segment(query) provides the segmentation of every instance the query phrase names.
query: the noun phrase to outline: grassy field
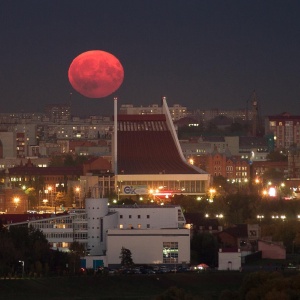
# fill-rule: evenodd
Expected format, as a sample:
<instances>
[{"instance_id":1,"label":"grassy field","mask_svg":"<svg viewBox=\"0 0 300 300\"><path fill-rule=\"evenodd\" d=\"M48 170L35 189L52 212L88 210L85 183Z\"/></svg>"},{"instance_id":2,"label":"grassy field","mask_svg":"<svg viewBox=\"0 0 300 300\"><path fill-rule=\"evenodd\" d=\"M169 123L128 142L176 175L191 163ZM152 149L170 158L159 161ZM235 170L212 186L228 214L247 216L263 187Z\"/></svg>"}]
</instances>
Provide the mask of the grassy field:
<instances>
[{"instance_id":1,"label":"grassy field","mask_svg":"<svg viewBox=\"0 0 300 300\"><path fill-rule=\"evenodd\" d=\"M183 273L171 274L149 275L122 275L100 276L65 277L26 279L0 279L0 298L9 300L12 299L32 300L39 299L44 300L53 299L57 300L112 299L154 299L172 286L183 289L188 293L195 296L197 295L203 297L200 299L217 299L222 291L226 289L233 290L238 290L246 273L234 272L205 272L201 273Z\"/></svg>"}]
</instances>

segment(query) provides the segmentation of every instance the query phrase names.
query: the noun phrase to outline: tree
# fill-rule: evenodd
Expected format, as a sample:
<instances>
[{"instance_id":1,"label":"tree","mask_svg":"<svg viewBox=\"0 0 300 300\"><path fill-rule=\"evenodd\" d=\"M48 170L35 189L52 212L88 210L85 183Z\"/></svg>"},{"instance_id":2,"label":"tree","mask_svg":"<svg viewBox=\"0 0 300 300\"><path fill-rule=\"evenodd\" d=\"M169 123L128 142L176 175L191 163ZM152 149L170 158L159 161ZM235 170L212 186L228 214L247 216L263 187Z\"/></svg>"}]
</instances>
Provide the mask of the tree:
<instances>
[{"instance_id":1,"label":"tree","mask_svg":"<svg viewBox=\"0 0 300 300\"><path fill-rule=\"evenodd\" d=\"M134 264L132 258L132 254L130 250L123 247L121 249L121 253L119 258L121 259L121 264L122 266L127 268L128 267L132 267Z\"/></svg>"},{"instance_id":2,"label":"tree","mask_svg":"<svg viewBox=\"0 0 300 300\"><path fill-rule=\"evenodd\" d=\"M171 299L176 300L176 299L181 300L191 300L195 298L191 295L192 294L187 293L184 289L176 287L177 286L172 286L169 288L163 293L155 298L157 300L167 300Z\"/></svg>"},{"instance_id":3,"label":"tree","mask_svg":"<svg viewBox=\"0 0 300 300\"><path fill-rule=\"evenodd\" d=\"M84 256L85 254L85 247L83 244L76 241L72 242L69 248L70 252L69 261L70 268L73 269L73 273L76 273L76 270L79 270L80 266L80 258Z\"/></svg>"},{"instance_id":4,"label":"tree","mask_svg":"<svg viewBox=\"0 0 300 300\"><path fill-rule=\"evenodd\" d=\"M217 260L218 250L219 248L217 239L213 234L205 232L203 233L198 233L194 234L192 239L191 242L191 250L196 254L194 259L198 260L194 263L205 263L209 265L213 266L217 264Z\"/></svg>"},{"instance_id":5,"label":"tree","mask_svg":"<svg viewBox=\"0 0 300 300\"><path fill-rule=\"evenodd\" d=\"M274 151L270 153L266 156L267 160L274 161L287 161L288 159L287 155L286 155L279 151Z\"/></svg>"}]
</instances>

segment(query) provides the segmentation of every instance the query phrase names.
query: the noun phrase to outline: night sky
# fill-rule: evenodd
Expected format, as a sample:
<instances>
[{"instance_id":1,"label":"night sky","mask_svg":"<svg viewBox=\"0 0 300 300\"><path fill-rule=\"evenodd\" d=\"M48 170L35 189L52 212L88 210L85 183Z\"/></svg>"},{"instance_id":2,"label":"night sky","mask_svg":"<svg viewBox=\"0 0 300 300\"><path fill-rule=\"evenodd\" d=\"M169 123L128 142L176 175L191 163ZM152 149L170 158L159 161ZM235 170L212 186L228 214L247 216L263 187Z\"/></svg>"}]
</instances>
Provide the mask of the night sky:
<instances>
[{"instance_id":1,"label":"night sky","mask_svg":"<svg viewBox=\"0 0 300 300\"><path fill-rule=\"evenodd\" d=\"M166 96L169 105L180 104L192 109L238 109L245 108L255 89L262 115L279 114L285 111L300 116L300 1L278 0L219 0L87 0L1 0L0 5L0 112L43 112L45 105L52 103L66 104L72 92L72 110L75 115L113 115L113 97L118 95L119 105L124 104L144 105L159 104L162 96ZM108 97L100 99L91 99L83 97L74 90L68 80L68 69L73 59L78 55L89 50L103 50L111 53L117 57L123 65L125 73L124 82L117 92Z\"/></svg>"}]
</instances>

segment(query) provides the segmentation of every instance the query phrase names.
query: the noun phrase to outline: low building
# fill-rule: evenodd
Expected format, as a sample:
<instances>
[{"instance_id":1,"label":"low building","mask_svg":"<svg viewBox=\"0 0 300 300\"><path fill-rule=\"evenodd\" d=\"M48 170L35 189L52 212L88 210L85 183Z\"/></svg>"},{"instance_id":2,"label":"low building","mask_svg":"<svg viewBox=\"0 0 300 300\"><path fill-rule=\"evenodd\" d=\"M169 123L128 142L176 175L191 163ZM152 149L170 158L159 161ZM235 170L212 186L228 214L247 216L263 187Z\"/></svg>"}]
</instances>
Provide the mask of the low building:
<instances>
[{"instance_id":1,"label":"low building","mask_svg":"<svg viewBox=\"0 0 300 300\"><path fill-rule=\"evenodd\" d=\"M225 229L217 234L221 245L224 252L227 249L240 249L240 254L244 260L244 257L252 253L257 251L257 242L260 237L260 230L258 224L237 224L237 225Z\"/></svg>"},{"instance_id":2,"label":"low building","mask_svg":"<svg viewBox=\"0 0 300 300\"><path fill-rule=\"evenodd\" d=\"M286 250L282 242L276 242L263 240L259 240L258 243L258 251L261 251L262 253L262 258L265 259L286 259Z\"/></svg>"},{"instance_id":3,"label":"low building","mask_svg":"<svg viewBox=\"0 0 300 300\"><path fill-rule=\"evenodd\" d=\"M218 258L218 270L230 270L228 271L235 270L241 270L242 262L240 250L236 248L228 248L226 249L219 249Z\"/></svg>"},{"instance_id":4,"label":"low building","mask_svg":"<svg viewBox=\"0 0 300 300\"><path fill-rule=\"evenodd\" d=\"M96 195L92 190L93 198L86 198L85 209L72 210L69 214L53 216L41 219L32 219L17 223L10 223L6 226L32 226L40 230L44 233L52 248L67 252L72 242L76 241L82 243L85 247L86 251L89 255L83 261L83 265L90 267L99 264L103 264L107 266L113 266L120 265L120 254L123 246L131 251L134 263L155 265L156 264L188 264L190 260L190 230L185 228L185 219L180 206L174 205L147 205L109 206L107 198L98 198L99 190Z\"/></svg>"}]
</instances>

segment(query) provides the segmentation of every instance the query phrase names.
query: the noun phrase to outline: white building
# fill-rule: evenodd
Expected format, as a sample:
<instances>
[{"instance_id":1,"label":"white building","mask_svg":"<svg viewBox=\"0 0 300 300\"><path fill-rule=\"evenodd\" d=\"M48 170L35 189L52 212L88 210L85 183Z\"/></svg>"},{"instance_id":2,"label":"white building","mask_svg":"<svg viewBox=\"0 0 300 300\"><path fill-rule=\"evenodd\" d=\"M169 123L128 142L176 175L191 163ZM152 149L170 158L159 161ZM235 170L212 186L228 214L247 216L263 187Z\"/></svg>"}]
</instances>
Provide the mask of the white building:
<instances>
[{"instance_id":1,"label":"white building","mask_svg":"<svg viewBox=\"0 0 300 300\"><path fill-rule=\"evenodd\" d=\"M180 206L172 205L138 205L116 206L109 207L107 198L99 198L95 194L96 198L86 198L85 209L75 210L66 215L55 216L45 219L30 220L25 223L8 224L12 226L25 224L41 230L45 235L53 249L58 249L62 251L68 251L72 242L77 241L84 244L89 256L85 258L85 263L86 267L91 268L100 263L106 265L119 265L121 250L123 246L131 251L134 263L139 264L185 264L190 262L190 230L185 228L185 219Z\"/></svg>"},{"instance_id":2,"label":"white building","mask_svg":"<svg viewBox=\"0 0 300 300\"><path fill-rule=\"evenodd\" d=\"M218 270L241 270L242 262L240 249L219 249L218 258Z\"/></svg>"}]
</instances>

